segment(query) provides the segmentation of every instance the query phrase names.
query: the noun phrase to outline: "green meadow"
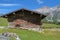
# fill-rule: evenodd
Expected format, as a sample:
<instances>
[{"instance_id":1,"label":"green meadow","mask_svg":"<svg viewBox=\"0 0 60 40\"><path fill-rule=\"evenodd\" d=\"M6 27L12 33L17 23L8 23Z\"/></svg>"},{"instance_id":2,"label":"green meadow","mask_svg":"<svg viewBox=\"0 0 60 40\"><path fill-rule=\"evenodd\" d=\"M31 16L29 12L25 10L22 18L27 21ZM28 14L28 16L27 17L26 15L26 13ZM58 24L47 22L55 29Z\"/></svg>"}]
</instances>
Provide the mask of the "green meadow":
<instances>
[{"instance_id":1,"label":"green meadow","mask_svg":"<svg viewBox=\"0 0 60 40\"><path fill-rule=\"evenodd\" d=\"M21 39L22 40L60 40L60 31L56 31L58 30L54 31L48 30L44 30L44 31L40 33L41 32L38 32L30 30L25 30L17 28L18 29L7 29L5 28L1 29L0 27L0 33L5 32L9 32L16 33ZM52 28L60 27L60 25L53 24L47 23L43 23L42 27L54 27ZM6 19L4 18L0 18L0 26L7 26L7 24L8 24ZM13 40L15 39L10 39Z\"/></svg>"},{"instance_id":2,"label":"green meadow","mask_svg":"<svg viewBox=\"0 0 60 40\"><path fill-rule=\"evenodd\" d=\"M60 28L60 25L51 23L43 23L42 27L45 28Z\"/></svg>"},{"instance_id":3,"label":"green meadow","mask_svg":"<svg viewBox=\"0 0 60 40\"><path fill-rule=\"evenodd\" d=\"M40 32L31 31L27 30L17 29L0 29L0 33L5 32L12 32L17 34L18 36L19 34L20 39L23 40L60 40L60 32L59 31L55 31L45 30L45 31L40 33Z\"/></svg>"},{"instance_id":4,"label":"green meadow","mask_svg":"<svg viewBox=\"0 0 60 40\"><path fill-rule=\"evenodd\" d=\"M8 24L6 23L8 23L6 18L0 18L0 26L7 26Z\"/></svg>"}]
</instances>

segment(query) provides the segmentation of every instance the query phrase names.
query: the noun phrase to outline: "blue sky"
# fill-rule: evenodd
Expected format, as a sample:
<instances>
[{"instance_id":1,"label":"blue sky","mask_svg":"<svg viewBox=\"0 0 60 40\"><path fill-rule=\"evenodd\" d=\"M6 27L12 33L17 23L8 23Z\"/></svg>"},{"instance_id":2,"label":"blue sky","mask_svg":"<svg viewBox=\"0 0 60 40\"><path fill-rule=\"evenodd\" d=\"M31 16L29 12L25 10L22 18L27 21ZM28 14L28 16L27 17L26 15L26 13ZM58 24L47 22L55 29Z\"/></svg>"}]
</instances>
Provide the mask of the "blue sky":
<instances>
[{"instance_id":1,"label":"blue sky","mask_svg":"<svg viewBox=\"0 0 60 40\"><path fill-rule=\"evenodd\" d=\"M26 8L30 10L32 10L45 6L52 7L60 4L60 0L0 0L0 14L4 14L18 9L22 8Z\"/></svg>"}]
</instances>

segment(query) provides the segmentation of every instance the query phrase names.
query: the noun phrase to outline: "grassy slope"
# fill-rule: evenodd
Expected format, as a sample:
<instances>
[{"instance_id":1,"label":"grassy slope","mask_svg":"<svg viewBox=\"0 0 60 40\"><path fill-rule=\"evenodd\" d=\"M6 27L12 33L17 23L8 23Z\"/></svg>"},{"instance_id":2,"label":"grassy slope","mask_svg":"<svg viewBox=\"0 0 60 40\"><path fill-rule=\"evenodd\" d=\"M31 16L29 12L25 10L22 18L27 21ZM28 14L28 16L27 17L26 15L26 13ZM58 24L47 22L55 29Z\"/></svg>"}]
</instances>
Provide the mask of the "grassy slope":
<instances>
[{"instance_id":1,"label":"grassy slope","mask_svg":"<svg viewBox=\"0 0 60 40\"><path fill-rule=\"evenodd\" d=\"M60 32L59 31L55 31L45 30L44 33L40 33L32 31L25 30L19 29L0 29L0 33L5 32L11 32L18 33L16 34L20 36L19 37L23 40L60 40ZM60 25L52 24L45 23L44 22L43 27L60 27ZM6 19L0 18L0 26L7 26L7 22Z\"/></svg>"},{"instance_id":2,"label":"grassy slope","mask_svg":"<svg viewBox=\"0 0 60 40\"><path fill-rule=\"evenodd\" d=\"M7 19L3 18L0 18L0 26L7 26Z\"/></svg>"},{"instance_id":3,"label":"grassy slope","mask_svg":"<svg viewBox=\"0 0 60 40\"><path fill-rule=\"evenodd\" d=\"M19 29L0 29L0 33L3 32L13 32L18 34L21 39L22 40L60 40L60 32L58 31L53 31L47 30L49 31L45 30L44 33L40 33L32 31L25 30Z\"/></svg>"},{"instance_id":4,"label":"grassy slope","mask_svg":"<svg viewBox=\"0 0 60 40\"><path fill-rule=\"evenodd\" d=\"M56 28L56 27L60 28L60 25L49 23L43 23L42 27L49 27Z\"/></svg>"}]
</instances>

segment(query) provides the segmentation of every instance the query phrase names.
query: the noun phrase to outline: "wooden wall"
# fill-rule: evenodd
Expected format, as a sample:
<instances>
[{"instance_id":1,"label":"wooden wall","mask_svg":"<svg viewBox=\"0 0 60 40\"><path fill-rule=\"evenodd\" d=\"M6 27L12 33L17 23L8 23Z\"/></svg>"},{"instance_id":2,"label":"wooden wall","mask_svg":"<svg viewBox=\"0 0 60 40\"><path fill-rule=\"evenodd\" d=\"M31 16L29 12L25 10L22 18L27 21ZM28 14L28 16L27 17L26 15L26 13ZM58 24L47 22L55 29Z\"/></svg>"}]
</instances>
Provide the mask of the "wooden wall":
<instances>
[{"instance_id":1,"label":"wooden wall","mask_svg":"<svg viewBox=\"0 0 60 40\"><path fill-rule=\"evenodd\" d=\"M8 16L8 22L12 22L17 19L26 20L24 21L30 22L37 25L40 25L40 20L41 22L40 15L41 14L36 14L32 12L24 11L25 12L19 11L18 12L12 13L9 15Z\"/></svg>"}]
</instances>

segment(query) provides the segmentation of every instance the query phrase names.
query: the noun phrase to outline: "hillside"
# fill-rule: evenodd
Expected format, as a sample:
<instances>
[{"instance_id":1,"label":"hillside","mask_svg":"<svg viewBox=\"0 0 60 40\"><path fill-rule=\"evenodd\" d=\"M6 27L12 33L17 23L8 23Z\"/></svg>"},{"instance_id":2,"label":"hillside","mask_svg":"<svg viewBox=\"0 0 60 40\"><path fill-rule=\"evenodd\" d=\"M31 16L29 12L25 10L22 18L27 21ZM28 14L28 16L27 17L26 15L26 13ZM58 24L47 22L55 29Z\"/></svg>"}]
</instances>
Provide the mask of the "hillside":
<instances>
[{"instance_id":1,"label":"hillside","mask_svg":"<svg viewBox=\"0 0 60 40\"><path fill-rule=\"evenodd\" d=\"M32 31L19 29L0 29L0 33L5 32L12 32L17 34L18 36L19 34L20 39L23 40L60 40L60 32L59 31L55 31L45 30L45 31L41 33Z\"/></svg>"},{"instance_id":2,"label":"hillside","mask_svg":"<svg viewBox=\"0 0 60 40\"><path fill-rule=\"evenodd\" d=\"M8 24L7 23L7 19L5 18L1 18L0 16L0 26L7 26Z\"/></svg>"}]
</instances>

